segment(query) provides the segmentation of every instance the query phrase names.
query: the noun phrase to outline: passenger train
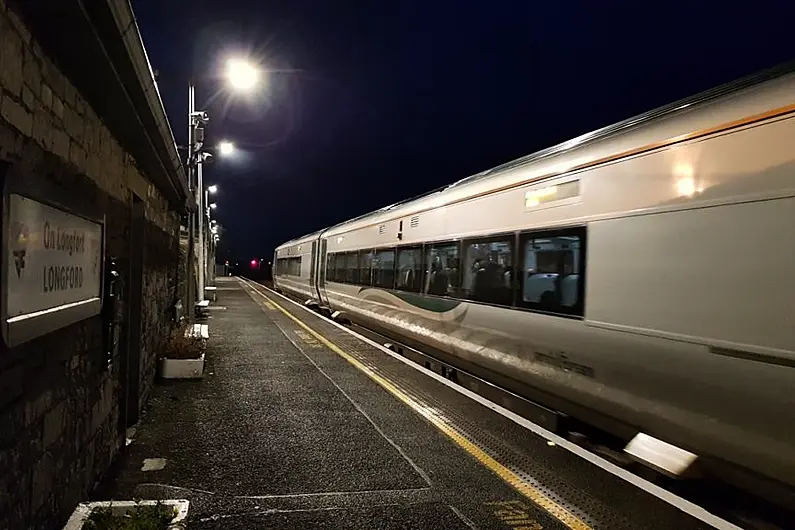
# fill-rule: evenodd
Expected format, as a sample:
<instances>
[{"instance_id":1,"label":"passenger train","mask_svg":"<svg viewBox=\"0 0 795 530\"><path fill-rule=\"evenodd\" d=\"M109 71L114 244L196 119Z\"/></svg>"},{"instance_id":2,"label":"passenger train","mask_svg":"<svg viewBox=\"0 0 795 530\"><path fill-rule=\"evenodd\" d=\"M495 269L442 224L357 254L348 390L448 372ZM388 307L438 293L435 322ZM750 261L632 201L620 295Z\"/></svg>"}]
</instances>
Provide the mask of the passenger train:
<instances>
[{"instance_id":1,"label":"passenger train","mask_svg":"<svg viewBox=\"0 0 795 530\"><path fill-rule=\"evenodd\" d=\"M440 360L567 416L628 441L641 434L756 478L791 489L795 484L795 71L791 66L763 72L579 137L425 194L282 244L275 251L274 285L279 291L345 315L351 321L435 356Z\"/></svg>"}]
</instances>

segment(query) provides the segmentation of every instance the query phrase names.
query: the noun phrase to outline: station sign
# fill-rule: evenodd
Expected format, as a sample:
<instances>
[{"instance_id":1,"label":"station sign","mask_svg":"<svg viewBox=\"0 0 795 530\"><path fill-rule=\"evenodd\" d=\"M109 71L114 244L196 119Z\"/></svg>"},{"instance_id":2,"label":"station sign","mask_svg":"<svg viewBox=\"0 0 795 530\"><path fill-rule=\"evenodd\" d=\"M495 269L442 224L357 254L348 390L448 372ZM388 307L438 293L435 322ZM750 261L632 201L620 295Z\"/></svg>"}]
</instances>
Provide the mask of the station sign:
<instances>
[{"instance_id":1,"label":"station sign","mask_svg":"<svg viewBox=\"0 0 795 530\"><path fill-rule=\"evenodd\" d=\"M48 205L18 194L9 194L7 198L4 234L6 262L4 266L4 332L7 344L12 346L97 314L101 311L103 224Z\"/></svg>"}]
</instances>

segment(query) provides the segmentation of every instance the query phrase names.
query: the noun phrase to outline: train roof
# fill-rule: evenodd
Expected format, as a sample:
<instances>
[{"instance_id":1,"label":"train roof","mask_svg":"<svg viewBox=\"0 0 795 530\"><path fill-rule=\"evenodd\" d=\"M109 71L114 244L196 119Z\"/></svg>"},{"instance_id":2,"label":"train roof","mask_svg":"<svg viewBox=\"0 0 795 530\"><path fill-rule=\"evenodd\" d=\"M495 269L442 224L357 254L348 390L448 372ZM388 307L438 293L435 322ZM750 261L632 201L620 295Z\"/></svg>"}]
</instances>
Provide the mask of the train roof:
<instances>
[{"instance_id":1,"label":"train roof","mask_svg":"<svg viewBox=\"0 0 795 530\"><path fill-rule=\"evenodd\" d=\"M530 166L543 165L545 176L550 177L550 166L564 168L556 174L565 173L565 166L576 166L563 160L570 154L579 162L590 157L585 151L597 151L593 147L599 144L599 153L591 153L590 158L597 160L608 153L618 153L711 126L710 122L730 123L731 112L715 116L714 107L742 94L758 96L756 90L778 80L775 92L776 97L769 99L756 97L757 107L775 108L774 100L788 98L787 104L794 104L795 65L793 61L739 79L588 133L464 178L453 183L342 222L284 243L279 248L317 237L326 232L331 234L414 214L421 211L477 195L490 187L499 188L497 180L504 184L502 177L519 182L533 182L520 171ZM643 132L664 121L668 127L657 127L659 134ZM739 112L745 112L747 105L737 105ZM782 80L790 90L780 90ZM678 120L686 115L692 116L692 120Z\"/></svg>"}]
</instances>

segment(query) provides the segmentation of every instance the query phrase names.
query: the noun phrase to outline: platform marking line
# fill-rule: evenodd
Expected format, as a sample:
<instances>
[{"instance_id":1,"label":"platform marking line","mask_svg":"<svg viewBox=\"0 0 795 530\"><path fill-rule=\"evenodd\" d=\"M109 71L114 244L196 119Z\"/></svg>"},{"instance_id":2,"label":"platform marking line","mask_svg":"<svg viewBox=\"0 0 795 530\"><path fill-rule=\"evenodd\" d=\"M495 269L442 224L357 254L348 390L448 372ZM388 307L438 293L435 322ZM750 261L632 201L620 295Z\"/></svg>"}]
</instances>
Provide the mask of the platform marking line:
<instances>
[{"instance_id":1,"label":"platform marking line","mask_svg":"<svg viewBox=\"0 0 795 530\"><path fill-rule=\"evenodd\" d=\"M466 526L472 530L479 530L477 525L470 519L459 509L452 505L447 505L450 509Z\"/></svg>"},{"instance_id":2,"label":"platform marking line","mask_svg":"<svg viewBox=\"0 0 795 530\"><path fill-rule=\"evenodd\" d=\"M266 308L272 311L276 311L276 309L271 302L264 300L255 300L255 301L260 308Z\"/></svg>"},{"instance_id":3,"label":"platform marking line","mask_svg":"<svg viewBox=\"0 0 795 530\"><path fill-rule=\"evenodd\" d=\"M453 428L391 383L306 324L267 296L256 289L249 286L255 293L272 303L275 307L331 350L336 353L405 404L425 418L439 430L450 438L458 445L482 464L523 495L572 530L591 530L591 527L545 494L536 487L525 481L510 469L504 466Z\"/></svg>"},{"instance_id":4,"label":"platform marking line","mask_svg":"<svg viewBox=\"0 0 795 530\"><path fill-rule=\"evenodd\" d=\"M527 505L520 501L515 500L511 501L504 501L488 502L485 504L498 509L493 513L502 523L514 530L543 530L543 525L539 522L530 516Z\"/></svg>"},{"instance_id":5,"label":"platform marking line","mask_svg":"<svg viewBox=\"0 0 795 530\"><path fill-rule=\"evenodd\" d=\"M345 392L333 378L319 366L315 360L306 352L301 347L285 329L278 322L273 321L275 325L282 333L296 348L318 371L322 375L345 397L350 403L394 449L403 457L419 476L424 480L429 487L433 485L430 478L424 470L410 458L403 448L390 438L349 394ZM313 348L323 348L323 346L312 337L302 330L293 330L298 335L306 335L314 341Z\"/></svg>"},{"instance_id":6,"label":"platform marking line","mask_svg":"<svg viewBox=\"0 0 795 530\"><path fill-rule=\"evenodd\" d=\"M431 491L430 487L404 489L392 489L370 490L319 492L301 493L275 494L255 495L229 495L201 489L158 483L145 483L138 483L136 488L143 487L151 487L183 491L194 493L199 493L213 496L217 495L229 497L235 499L270 500L314 498L329 497L353 497L367 495L380 496L403 494L403 495L418 494L424 494Z\"/></svg>"},{"instance_id":7,"label":"platform marking line","mask_svg":"<svg viewBox=\"0 0 795 530\"><path fill-rule=\"evenodd\" d=\"M265 301L264 304L269 310L276 310L276 308L271 302L267 301Z\"/></svg>"},{"instance_id":8,"label":"platform marking line","mask_svg":"<svg viewBox=\"0 0 795 530\"><path fill-rule=\"evenodd\" d=\"M322 348L323 346L312 336L308 334L302 330L294 330L294 333L299 336L304 343L311 348Z\"/></svg>"},{"instance_id":9,"label":"platform marking line","mask_svg":"<svg viewBox=\"0 0 795 530\"><path fill-rule=\"evenodd\" d=\"M246 285L250 284L258 285L297 307L370 345L397 360L459 393L466 396L507 419L566 450L573 454L691 516L715 528L722 530L743 530L742 528L708 511L702 507L638 476L598 456L568 440L489 400L467 388L452 382L438 374L425 368L410 360L403 357L371 339L352 330L322 315L318 314L283 295L263 285L238 277L238 281Z\"/></svg>"}]
</instances>

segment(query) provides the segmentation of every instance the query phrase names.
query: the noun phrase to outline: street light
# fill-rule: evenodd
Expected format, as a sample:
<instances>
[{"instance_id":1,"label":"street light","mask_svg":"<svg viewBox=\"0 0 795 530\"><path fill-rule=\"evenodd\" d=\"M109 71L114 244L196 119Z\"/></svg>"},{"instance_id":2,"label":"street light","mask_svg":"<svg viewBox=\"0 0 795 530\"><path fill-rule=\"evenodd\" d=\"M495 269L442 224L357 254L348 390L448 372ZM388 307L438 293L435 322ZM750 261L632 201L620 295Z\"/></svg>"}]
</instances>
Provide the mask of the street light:
<instances>
[{"instance_id":1,"label":"street light","mask_svg":"<svg viewBox=\"0 0 795 530\"><path fill-rule=\"evenodd\" d=\"M213 194L217 192L218 190L218 186L216 185L210 185L209 187L208 185L207 191L211 194Z\"/></svg>"},{"instance_id":2,"label":"street light","mask_svg":"<svg viewBox=\"0 0 795 530\"><path fill-rule=\"evenodd\" d=\"M235 150L235 147L233 143L229 141L224 141L219 143L219 151L222 156L229 156L233 154Z\"/></svg>"},{"instance_id":3,"label":"street light","mask_svg":"<svg viewBox=\"0 0 795 530\"><path fill-rule=\"evenodd\" d=\"M216 203L212 203L208 206L212 209L216 209L217 208L217 204Z\"/></svg>"},{"instance_id":4,"label":"street light","mask_svg":"<svg viewBox=\"0 0 795 530\"><path fill-rule=\"evenodd\" d=\"M191 79L189 83L189 102L188 110L189 128L187 161L188 181L198 206L197 218L198 222L198 261L199 265L198 284L198 300L204 300L204 285L207 267L204 231L203 227L207 201L205 197L206 192L202 180L202 168L206 153L201 152L204 141L203 129L199 126L207 123L209 119L206 111L197 111L195 105L195 87ZM238 91L250 91L259 83L261 75L260 69L252 63L241 58L234 58L227 61L227 82L234 89ZM188 269L191 283L194 277L194 213L189 216L189 232L190 236L188 254ZM220 146L221 155L230 154L235 147L228 142ZM191 286L188 297L188 304L191 308L195 301L193 295L193 289ZM194 187L194 173L196 177L196 184ZM217 208L214 203L209 208Z\"/></svg>"},{"instance_id":5,"label":"street light","mask_svg":"<svg viewBox=\"0 0 795 530\"><path fill-rule=\"evenodd\" d=\"M238 58L234 58L227 61L227 78L231 86L237 90L248 91L252 89L259 82L260 73L258 69L248 61Z\"/></svg>"}]
</instances>

